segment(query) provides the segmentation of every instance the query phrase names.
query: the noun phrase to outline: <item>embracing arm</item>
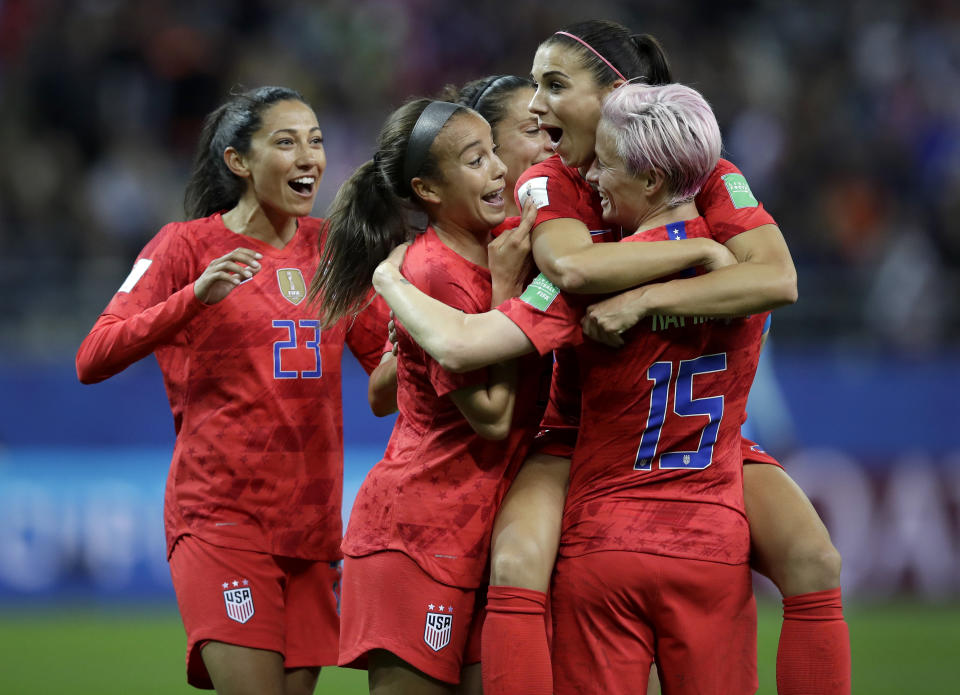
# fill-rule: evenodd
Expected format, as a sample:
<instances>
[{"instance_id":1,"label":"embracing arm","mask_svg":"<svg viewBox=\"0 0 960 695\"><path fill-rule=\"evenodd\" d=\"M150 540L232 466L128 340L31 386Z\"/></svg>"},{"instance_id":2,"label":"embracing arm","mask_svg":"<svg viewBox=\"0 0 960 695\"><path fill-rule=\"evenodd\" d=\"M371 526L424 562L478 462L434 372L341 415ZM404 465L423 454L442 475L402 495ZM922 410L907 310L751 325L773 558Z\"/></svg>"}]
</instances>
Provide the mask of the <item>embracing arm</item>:
<instances>
[{"instance_id":1,"label":"embracing arm","mask_svg":"<svg viewBox=\"0 0 960 695\"><path fill-rule=\"evenodd\" d=\"M779 228L774 225L765 225L730 238L726 245L738 259L738 263L694 278L673 280L644 287L644 302L647 314L738 316L770 310L797 302L797 274L789 251Z\"/></svg>"},{"instance_id":2,"label":"embracing arm","mask_svg":"<svg viewBox=\"0 0 960 695\"><path fill-rule=\"evenodd\" d=\"M397 411L397 364L395 354L391 351L383 354L380 364L371 372L368 381L368 400L371 410L376 417L384 417Z\"/></svg>"},{"instance_id":3,"label":"embracing arm","mask_svg":"<svg viewBox=\"0 0 960 695\"><path fill-rule=\"evenodd\" d=\"M392 256L378 266L373 275L373 287L388 302L396 317L415 341L445 369L454 372L464 372L510 359L534 351L533 345L519 327L503 314L494 310L479 314L466 314L439 301L422 292L403 277Z\"/></svg>"},{"instance_id":4,"label":"embracing arm","mask_svg":"<svg viewBox=\"0 0 960 695\"><path fill-rule=\"evenodd\" d=\"M619 291L699 265L711 267L732 260L724 246L710 239L699 238L630 244L592 243L587 226L571 217L545 221L534 229L532 246L534 259L541 272L563 291L581 294L597 294Z\"/></svg>"},{"instance_id":5,"label":"embracing arm","mask_svg":"<svg viewBox=\"0 0 960 695\"><path fill-rule=\"evenodd\" d=\"M738 259L738 263L692 278L679 279L647 285L610 298L589 307L583 319L584 332L590 337L615 346L623 343L618 334L634 325L642 318L649 315L676 315L741 316L770 310L795 302L797 298L797 276L791 256L779 228L774 225L764 225L732 237L726 245Z\"/></svg>"},{"instance_id":6,"label":"embracing arm","mask_svg":"<svg viewBox=\"0 0 960 695\"><path fill-rule=\"evenodd\" d=\"M488 371L489 378L487 383L457 390L449 395L476 433L485 439L498 440L506 438L511 428L515 402L517 369L516 362L512 360L491 365Z\"/></svg>"}]
</instances>

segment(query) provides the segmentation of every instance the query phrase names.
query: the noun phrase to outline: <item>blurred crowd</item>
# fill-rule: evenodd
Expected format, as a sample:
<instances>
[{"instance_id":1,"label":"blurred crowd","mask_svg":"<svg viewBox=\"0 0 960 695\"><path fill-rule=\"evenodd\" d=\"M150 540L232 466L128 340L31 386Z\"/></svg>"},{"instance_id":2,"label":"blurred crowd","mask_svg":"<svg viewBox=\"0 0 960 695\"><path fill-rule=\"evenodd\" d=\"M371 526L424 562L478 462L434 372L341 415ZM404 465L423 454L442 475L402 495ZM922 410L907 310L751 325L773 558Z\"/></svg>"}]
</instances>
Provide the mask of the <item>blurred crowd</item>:
<instances>
[{"instance_id":1,"label":"blurred crowd","mask_svg":"<svg viewBox=\"0 0 960 695\"><path fill-rule=\"evenodd\" d=\"M340 182L373 152L375 135L385 115L408 96L437 93L443 85L494 73L528 74L536 44L566 23L591 17L609 18L660 38L670 56L676 79L700 90L715 107L725 138L725 155L739 165L786 235L799 270L800 302L777 313L773 332L780 344L827 344L919 355L952 350L960 343L960 4L949 0L826 0L719 3L667 0L572 0L459 3L436 0L288 0L150 0L0 0L0 143L6 162L0 173L0 355L60 356L73 350L125 276L138 250L166 221L184 219L182 197L201 120L234 87L281 83L301 90L319 114L329 162L314 214L323 215Z\"/></svg>"}]
</instances>

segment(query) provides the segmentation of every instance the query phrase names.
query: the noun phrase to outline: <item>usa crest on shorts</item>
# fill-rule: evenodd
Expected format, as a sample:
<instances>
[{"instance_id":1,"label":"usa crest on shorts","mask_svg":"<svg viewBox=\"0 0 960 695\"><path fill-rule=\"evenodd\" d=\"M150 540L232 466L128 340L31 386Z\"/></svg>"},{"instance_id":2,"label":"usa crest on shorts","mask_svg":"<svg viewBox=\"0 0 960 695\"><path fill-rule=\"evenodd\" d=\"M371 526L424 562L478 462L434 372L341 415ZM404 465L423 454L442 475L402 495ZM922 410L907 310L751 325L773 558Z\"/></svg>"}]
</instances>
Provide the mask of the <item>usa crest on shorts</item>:
<instances>
[{"instance_id":1,"label":"usa crest on shorts","mask_svg":"<svg viewBox=\"0 0 960 695\"><path fill-rule=\"evenodd\" d=\"M223 583L224 590L223 593L226 609L227 616L231 619L242 624L247 622L254 614L254 606L252 596L252 591L248 584L248 580L243 580L243 586L237 581ZM234 588L229 588L232 584Z\"/></svg>"},{"instance_id":2,"label":"usa crest on shorts","mask_svg":"<svg viewBox=\"0 0 960 695\"><path fill-rule=\"evenodd\" d=\"M429 604L424 631L424 641L433 651L438 651L447 646L450 641L452 629L452 617L453 606L446 607L447 613L444 606L440 605L437 612L434 604Z\"/></svg>"}]
</instances>

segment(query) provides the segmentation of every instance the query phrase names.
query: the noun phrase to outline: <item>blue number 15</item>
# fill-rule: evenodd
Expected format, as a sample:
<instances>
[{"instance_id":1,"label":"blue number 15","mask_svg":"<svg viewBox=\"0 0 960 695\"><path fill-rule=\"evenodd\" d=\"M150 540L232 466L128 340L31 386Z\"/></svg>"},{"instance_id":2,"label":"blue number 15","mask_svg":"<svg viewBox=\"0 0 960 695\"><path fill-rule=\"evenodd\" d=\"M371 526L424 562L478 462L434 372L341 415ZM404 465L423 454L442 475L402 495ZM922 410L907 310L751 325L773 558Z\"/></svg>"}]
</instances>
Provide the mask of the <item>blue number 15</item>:
<instances>
[{"instance_id":1,"label":"blue number 15","mask_svg":"<svg viewBox=\"0 0 960 695\"><path fill-rule=\"evenodd\" d=\"M681 416L708 416L708 421L701 433L699 446L696 451L663 452L659 456L659 470L677 469L692 470L704 469L710 465L724 409L724 396L693 398L693 379L696 375L722 371L726 370L726 353L719 353L679 362L674 381L673 363L668 361L654 363L647 371L647 379L654 382L651 392L650 410L635 460L634 469L648 471L652 469L667 411L668 397L672 386L674 393L674 414Z\"/></svg>"}]
</instances>

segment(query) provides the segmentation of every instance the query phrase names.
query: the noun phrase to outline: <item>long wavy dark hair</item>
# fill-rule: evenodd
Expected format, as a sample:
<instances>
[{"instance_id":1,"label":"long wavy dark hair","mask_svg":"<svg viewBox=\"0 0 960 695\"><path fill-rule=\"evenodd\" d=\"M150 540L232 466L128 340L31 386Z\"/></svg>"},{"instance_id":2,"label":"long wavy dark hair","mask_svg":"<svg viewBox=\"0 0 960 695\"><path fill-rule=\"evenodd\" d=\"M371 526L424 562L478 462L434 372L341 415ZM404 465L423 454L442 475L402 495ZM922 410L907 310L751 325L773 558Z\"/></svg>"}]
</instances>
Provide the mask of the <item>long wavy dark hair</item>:
<instances>
[{"instance_id":1,"label":"long wavy dark hair","mask_svg":"<svg viewBox=\"0 0 960 695\"><path fill-rule=\"evenodd\" d=\"M232 209L239 201L245 190L246 182L231 172L224 161L224 151L231 146L242 154L248 154L252 136L261 126L263 112L277 102L290 100L305 103L301 94L294 89L278 86L265 86L236 93L207 116L202 128L191 175L186 188L184 205L187 216L191 219L205 217L219 211Z\"/></svg>"}]
</instances>

